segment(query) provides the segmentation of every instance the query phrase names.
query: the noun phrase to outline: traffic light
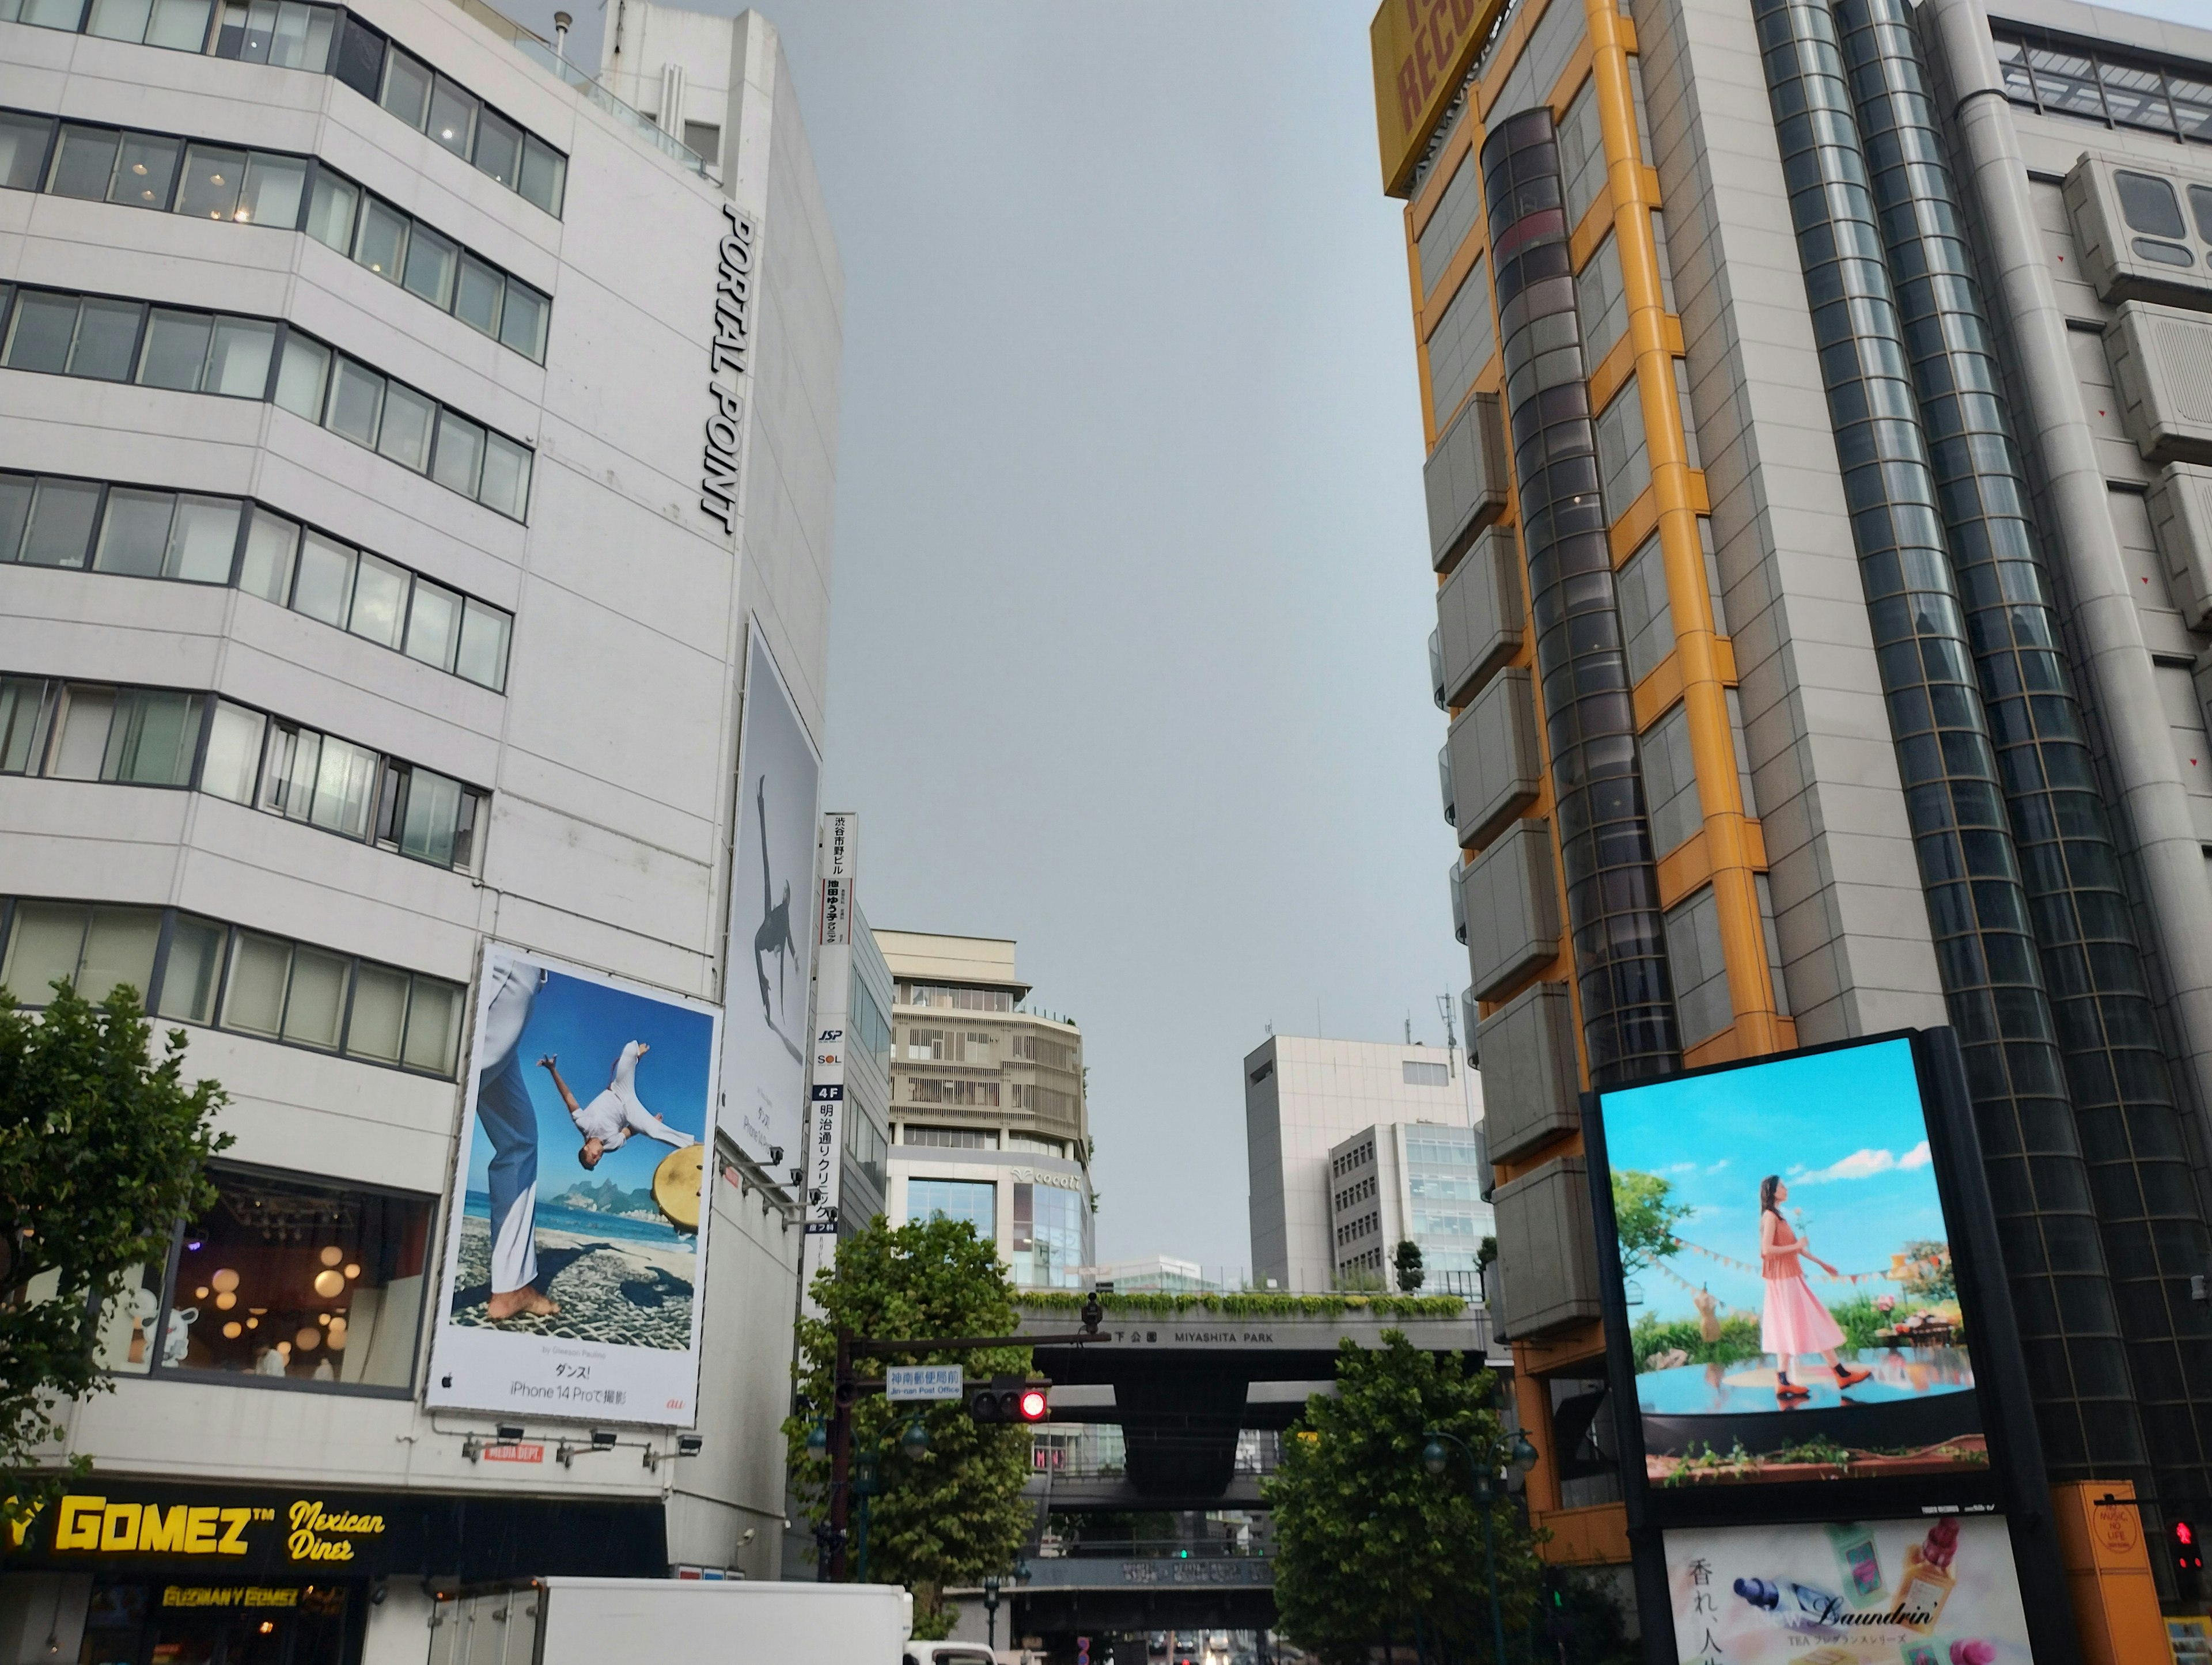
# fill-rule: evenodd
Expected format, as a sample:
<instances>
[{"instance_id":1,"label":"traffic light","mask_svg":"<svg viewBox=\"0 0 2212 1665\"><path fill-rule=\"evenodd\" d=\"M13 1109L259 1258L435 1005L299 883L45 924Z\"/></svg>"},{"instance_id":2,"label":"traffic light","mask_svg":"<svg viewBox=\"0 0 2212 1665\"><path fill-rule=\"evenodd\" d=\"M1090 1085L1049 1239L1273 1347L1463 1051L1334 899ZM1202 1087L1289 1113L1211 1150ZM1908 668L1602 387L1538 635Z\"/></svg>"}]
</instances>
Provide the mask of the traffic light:
<instances>
[{"instance_id":1,"label":"traffic light","mask_svg":"<svg viewBox=\"0 0 2212 1665\"><path fill-rule=\"evenodd\" d=\"M1043 1377L1008 1375L994 1376L988 1386L979 1387L969 1392L969 1408L971 1418L977 1423L1037 1424L1048 1419L1048 1391L1052 1383Z\"/></svg>"},{"instance_id":2,"label":"traffic light","mask_svg":"<svg viewBox=\"0 0 2212 1665\"><path fill-rule=\"evenodd\" d=\"M2176 1520L2171 1525L2171 1547L2176 1571L2185 1572L2201 1571L2203 1564L2197 1534L2191 1523L2184 1520Z\"/></svg>"}]
</instances>

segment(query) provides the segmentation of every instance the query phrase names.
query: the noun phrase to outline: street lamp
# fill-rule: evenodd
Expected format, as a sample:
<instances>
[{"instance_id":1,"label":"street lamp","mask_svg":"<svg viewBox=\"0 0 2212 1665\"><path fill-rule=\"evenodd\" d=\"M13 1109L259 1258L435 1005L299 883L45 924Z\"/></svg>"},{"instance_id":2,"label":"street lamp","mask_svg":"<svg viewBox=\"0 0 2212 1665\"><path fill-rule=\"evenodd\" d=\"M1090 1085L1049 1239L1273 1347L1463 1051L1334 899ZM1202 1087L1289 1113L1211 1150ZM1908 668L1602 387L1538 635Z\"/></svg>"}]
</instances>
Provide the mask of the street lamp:
<instances>
[{"instance_id":1,"label":"street lamp","mask_svg":"<svg viewBox=\"0 0 2212 1665\"><path fill-rule=\"evenodd\" d=\"M1504 1487L1504 1470L1522 1476L1536 1463L1538 1454L1523 1432L1516 1430L1509 1446L1502 1438L1492 1445L1485 1456L1479 1456L1466 1441L1446 1431L1425 1431L1421 1458L1424 1468L1432 1476L1442 1477L1450 1464L1447 1442L1466 1456L1472 1475L1472 1497L1482 1514L1486 1581L1493 1626L1494 1656L1503 1661L1505 1650L1502 1619L1495 1571L1492 1510Z\"/></svg>"}]
</instances>

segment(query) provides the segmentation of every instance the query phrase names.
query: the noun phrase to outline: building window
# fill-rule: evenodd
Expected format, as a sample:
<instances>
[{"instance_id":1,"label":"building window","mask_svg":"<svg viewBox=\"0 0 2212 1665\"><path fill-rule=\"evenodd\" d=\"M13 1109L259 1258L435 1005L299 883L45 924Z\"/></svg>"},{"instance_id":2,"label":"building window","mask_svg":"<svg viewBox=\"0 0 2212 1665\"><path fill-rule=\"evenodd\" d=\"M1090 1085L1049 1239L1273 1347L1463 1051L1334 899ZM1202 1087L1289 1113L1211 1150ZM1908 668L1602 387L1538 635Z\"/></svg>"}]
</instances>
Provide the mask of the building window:
<instances>
[{"instance_id":1,"label":"building window","mask_svg":"<svg viewBox=\"0 0 2212 1665\"><path fill-rule=\"evenodd\" d=\"M1074 1191L1017 1182L1013 1187L1012 1255L1014 1281L1018 1287L1078 1289L1083 1285L1079 1270L1085 1258L1083 1246L1081 1197Z\"/></svg>"},{"instance_id":2,"label":"building window","mask_svg":"<svg viewBox=\"0 0 2212 1665\"><path fill-rule=\"evenodd\" d=\"M974 1226L978 1237L987 1242L995 1242L996 1185L993 1182L911 1177L907 1182L906 1218L909 1223L939 1218L966 1221Z\"/></svg>"},{"instance_id":3,"label":"building window","mask_svg":"<svg viewBox=\"0 0 2212 1665\"><path fill-rule=\"evenodd\" d=\"M847 1103L848 1114L843 1117L843 1152L880 1195L884 1184L889 1144L884 1133L865 1111L851 1100Z\"/></svg>"},{"instance_id":4,"label":"building window","mask_svg":"<svg viewBox=\"0 0 2212 1665\"><path fill-rule=\"evenodd\" d=\"M1401 1066L1403 1085L1437 1087L1448 1085L1451 1078L1449 1065L1443 1063L1402 1060Z\"/></svg>"},{"instance_id":5,"label":"building window","mask_svg":"<svg viewBox=\"0 0 2212 1665\"><path fill-rule=\"evenodd\" d=\"M160 1363L161 1372L191 1377L228 1376L330 1389L381 1389L404 1394L411 1388L425 1291L426 1254L434 1202L430 1197L352 1188L251 1173L217 1164L209 1170L218 1200L204 1217L185 1226L173 1255Z\"/></svg>"},{"instance_id":6,"label":"building window","mask_svg":"<svg viewBox=\"0 0 2212 1665\"><path fill-rule=\"evenodd\" d=\"M1013 1011L1013 998L1008 991L915 982L902 980L895 984L895 1004L966 1011L1008 1012Z\"/></svg>"},{"instance_id":7,"label":"building window","mask_svg":"<svg viewBox=\"0 0 2212 1665\"><path fill-rule=\"evenodd\" d=\"M1565 227L1570 233L1581 223L1607 182L1602 131L1593 79L1585 81L1559 125L1557 134L1564 198Z\"/></svg>"},{"instance_id":8,"label":"building window","mask_svg":"<svg viewBox=\"0 0 2212 1665\"><path fill-rule=\"evenodd\" d=\"M1582 325L1585 364L1595 368L1626 330L1627 306L1617 238L1608 232L1576 279L1577 309Z\"/></svg>"},{"instance_id":9,"label":"building window","mask_svg":"<svg viewBox=\"0 0 2212 1665\"><path fill-rule=\"evenodd\" d=\"M998 1136L995 1131L922 1126L908 1123L904 1126L902 1136L903 1143L909 1145L966 1149L998 1149Z\"/></svg>"},{"instance_id":10,"label":"building window","mask_svg":"<svg viewBox=\"0 0 2212 1665\"><path fill-rule=\"evenodd\" d=\"M465 988L460 985L174 909L24 898L0 902L0 982L27 1006L43 1006L54 980L65 981L88 1000L100 1001L119 982L140 991L153 1016L218 1028L446 1079L455 1073Z\"/></svg>"},{"instance_id":11,"label":"building window","mask_svg":"<svg viewBox=\"0 0 2212 1665\"><path fill-rule=\"evenodd\" d=\"M1480 371L1493 355L1496 345L1492 297L1483 260L1478 257L1426 340L1434 422L1441 431L1464 401Z\"/></svg>"},{"instance_id":12,"label":"building window","mask_svg":"<svg viewBox=\"0 0 2212 1665\"><path fill-rule=\"evenodd\" d=\"M242 499L206 496L66 478L0 473L0 561L211 584L231 585L498 691L503 688L513 620L507 612ZM356 610L356 568L366 569L368 604Z\"/></svg>"},{"instance_id":13,"label":"building window","mask_svg":"<svg viewBox=\"0 0 2212 1665\"><path fill-rule=\"evenodd\" d=\"M1674 650L1674 636L1660 537L1656 532L1643 543L1617 574L1616 588L1628 673L1632 684L1639 683Z\"/></svg>"},{"instance_id":14,"label":"building window","mask_svg":"<svg viewBox=\"0 0 2212 1665\"><path fill-rule=\"evenodd\" d=\"M1638 377L1630 374L1595 422L1595 435L1603 501L1608 525L1624 514L1651 483L1644 422Z\"/></svg>"},{"instance_id":15,"label":"building window","mask_svg":"<svg viewBox=\"0 0 2212 1665\"><path fill-rule=\"evenodd\" d=\"M1638 752L1648 802L1654 854L1663 857L1703 829L1704 811L1697 781L1686 703L1678 702L1638 739Z\"/></svg>"},{"instance_id":16,"label":"building window","mask_svg":"<svg viewBox=\"0 0 2212 1665\"><path fill-rule=\"evenodd\" d=\"M719 125L686 120L683 125L683 141L685 146L710 167L720 167L721 143L721 131Z\"/></svg>"},{"instance_id":17,"label":"building window","mask_svg":"<svg viewBox=\"0 0 2212 1665\"><path fill-rule=\"evenodd\" d=\"M1079 1052L1077 1046L1045 1034L1022 1032L1013 1036L1010 1055L1014 1061L1030 1063L1065 1073L1073 1073L1079 1068Z\"/></svg>"},{"instance_id":18,"label":"building window","mask_svg":"<svg viewBox=\"0 0 2212 1665\"><path fill-rule=\"evenodd\" d=\"M1030 1152L1064 1159L1067 1153L1066 1141L1042 1137L1022 1132L1008 1132L1006 1142L1007 1149Z\"/></svg>"},{"instance_id":19,"label":"building window","mask_svg":"<svg viewBox=\"0 0 2212 1665\"><path fill-rule=\"evenodd\" d=\"M908 1103L981 1108L997 1108L1000 1103L1000 1086L998 1083L917 1078L909 1078Z\"/></svg>"},{"instance_id":20,"label":"building window","mask_svg":"<svg viewBox=\"0 0 2212 1665\"><path fill-rule=\"evenodd\" d=\"M1078 1095L1031 1084L1012 1084L1012 1108L1040 1116L1071 1121L1077 1118L1079 1108Z\"/></svg>"},{"instance_id":21,"label":"building window","mask_svg":"<svg viewBox=\"0 0 2212 1665\"><path fill-rule=\"evenodd\" d=\"M1667 945L1681 1033L1686 1045L1692 1045L1729 1027L1733 1013L1724 964L1715 892L1708 884L1665 915Z\"/></svg>"},{"instance_id":22,"label":"building window","mask_svg":"<svg viewBox=\"0 0 2212 1665\"><path fill-rule=\"evenodd\" d=\"M477 423L295 329L268 320L149 306L135 301L0 286L0 367L276 403L514 520L524 519L533 458L529 447Z\"/></svg>"},{"instance_id":23,"label":"building window","mask_svg":"<svg viewBox=\"0 0 2212 1665\"><path fill-rule=\"evenodd\" d=\"M862 1051L876 1059L880 1067L888 1068L891 1054L892 1031L875 999L864 982L856 975L852 981L851 1038Z\"/></svg>"},{"instance_id":24,"label":"building window","mask_svg":"<svg viewBox=\"0 0 2212 1665\"><path fill-rule=\"evenodd\" d=\"M1476 151L1471 148L1464 154L1419 238L1418 250L1424 298L1432 294L1475 223L1480 211L1480 167Z\"/></svg>"},{"instance_id":25,"label":"building window","mask_svg":"<svg viewBox=\"0 0 2212 1665\"><path fill-rule=\"evenodd\" d=\"M1991 30L2007 94L2013 102L2050 114L2094 121L2104 125L2138 128L2196 143L2212 143L2212 66L2127 51L2112 52L2098 44L2014 25L1999 25Z\"/></svg>"}]
</instances>

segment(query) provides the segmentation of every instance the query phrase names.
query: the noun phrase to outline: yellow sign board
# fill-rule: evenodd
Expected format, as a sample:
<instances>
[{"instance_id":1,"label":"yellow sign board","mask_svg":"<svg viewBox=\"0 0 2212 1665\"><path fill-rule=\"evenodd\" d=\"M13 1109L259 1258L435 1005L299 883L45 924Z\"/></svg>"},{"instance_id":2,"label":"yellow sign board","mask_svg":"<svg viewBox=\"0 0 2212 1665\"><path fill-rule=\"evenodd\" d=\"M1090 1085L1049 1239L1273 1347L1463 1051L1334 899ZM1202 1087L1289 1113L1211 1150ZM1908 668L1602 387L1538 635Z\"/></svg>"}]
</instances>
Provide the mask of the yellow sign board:
<instances>
[{"instance_id":1,"label":"yellow sign board","mask_svg":"<svg viewBox=\"0 0 2212 1665\"><path fill-rule=\"evenodd\" d=\"M1407 195L1411 174L1434 125L1464 78L1481 43L1488 38L1508 0L1384 0L1370 27L1382 165L1386 195Z\"/></svg>"}]
</instances>

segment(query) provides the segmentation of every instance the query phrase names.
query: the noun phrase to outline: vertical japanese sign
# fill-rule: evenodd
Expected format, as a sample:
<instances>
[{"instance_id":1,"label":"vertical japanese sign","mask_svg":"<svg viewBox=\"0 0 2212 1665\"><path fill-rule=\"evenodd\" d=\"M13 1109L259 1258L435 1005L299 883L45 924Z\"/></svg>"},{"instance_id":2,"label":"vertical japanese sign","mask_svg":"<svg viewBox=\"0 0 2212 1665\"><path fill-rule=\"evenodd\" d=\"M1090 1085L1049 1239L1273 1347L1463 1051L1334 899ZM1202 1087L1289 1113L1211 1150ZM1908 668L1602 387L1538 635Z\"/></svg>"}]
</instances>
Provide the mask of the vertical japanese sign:
<instances>
[{"instance_id":1,"label":"vertical japanese sign","mask_svg":"<svg viewBox=\"0 0 2212 1665\"><path fill-rule=\"evenodd\" d=\"M805 1231L813 1235L834 1235L837 1228L847 1037L850 1008L851 953L857 836L856 817L848 812L831 812L822 817L817 869L821 876L817 925L815 1047L811 1064L810 1120L805 1181Z\"/></svg>"}]
</instances>

